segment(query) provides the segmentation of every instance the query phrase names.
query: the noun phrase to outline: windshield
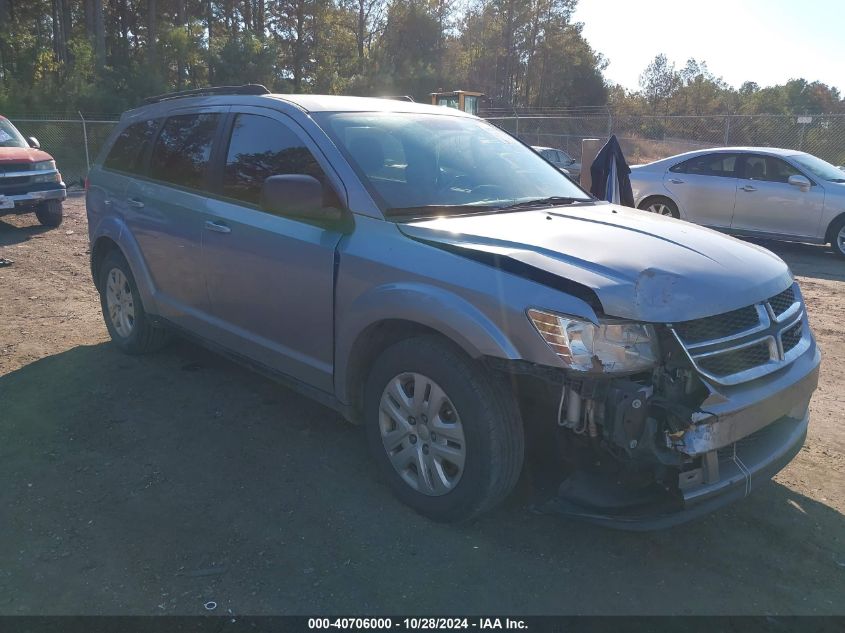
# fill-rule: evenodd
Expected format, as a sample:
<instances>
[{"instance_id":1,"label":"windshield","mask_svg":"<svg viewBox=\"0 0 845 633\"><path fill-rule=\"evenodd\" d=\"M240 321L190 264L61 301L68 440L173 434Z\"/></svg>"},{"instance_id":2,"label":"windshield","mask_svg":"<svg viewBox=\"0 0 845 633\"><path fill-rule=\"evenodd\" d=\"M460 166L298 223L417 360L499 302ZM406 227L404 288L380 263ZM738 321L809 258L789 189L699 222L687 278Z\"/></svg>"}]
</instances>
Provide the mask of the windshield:
<instances>
[{"instance_id":1,"label":"windshield","mask_svg":"<svg viewBox=\"0 0 845 633\"><path fill-rule=\"evenodd\" d=\"M528 147L494 126L478 119L433 114L389 113L325 113L315 117L347 158L388 217L415 215L453 215L474 212L488 212L520 204L550 199L546 206L576 201L593 201L586 193Z\"/></svg>"},{"instance_id":2,"label":"windshield","mask_svg":"<svg viewBox=\"0 0 845 633\"><path fill-rule=\"evenodd\" d=\"M807 154L798 154L790 157L795 163L820 179L828 181L841 183L845 182L845 172L825 161L815 156Z\"/></svg>"},{"instance_id":3,"label":"windshield","mask_svg":"<svg viewBox=\"0 0 845 633\"><path fill-rule=\"evenodd\" d=\"M0 147L28 147L27 143L23 137L13 125L6 119L0 118Z\"/></svg>"}]
</instances>

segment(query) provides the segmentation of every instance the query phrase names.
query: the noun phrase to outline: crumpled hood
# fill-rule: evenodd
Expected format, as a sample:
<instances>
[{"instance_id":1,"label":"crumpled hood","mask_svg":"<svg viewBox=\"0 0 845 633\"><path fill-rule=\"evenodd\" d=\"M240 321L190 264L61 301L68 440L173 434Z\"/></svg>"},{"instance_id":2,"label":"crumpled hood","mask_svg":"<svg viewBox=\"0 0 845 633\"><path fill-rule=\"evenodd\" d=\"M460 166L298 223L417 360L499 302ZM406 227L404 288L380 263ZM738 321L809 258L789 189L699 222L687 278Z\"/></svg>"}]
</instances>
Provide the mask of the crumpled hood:
<instances>
[{"instance_id":1,"label":"crumpled hood","mask_svg":"<svg viewBox=\"0 0 845 633\"><path fill-rule=\"evenodd\" d=\"M560 206L554 209L434 219L398 225L400 230L410 237L432 243L440 243L459 253L491 255L509 259L589 288L595 293L606 315L651 322L672 322L689 320L726 312L761 301L782 291L793 283L787 264L770 251L690 223L611 204Z\"/></svg>"},{"instance_id":2,"label":"crumpled hood","mask_svg":"<svg viewBox=\"0 0 845 633\"><path fill-rule=\"evenodd\" d=\"M0 164L5 163L12 163L35 162L39 161L52 160L52 156L44 151L32 148L10 147L0 147Z\"/></svg>"}]
</instances>

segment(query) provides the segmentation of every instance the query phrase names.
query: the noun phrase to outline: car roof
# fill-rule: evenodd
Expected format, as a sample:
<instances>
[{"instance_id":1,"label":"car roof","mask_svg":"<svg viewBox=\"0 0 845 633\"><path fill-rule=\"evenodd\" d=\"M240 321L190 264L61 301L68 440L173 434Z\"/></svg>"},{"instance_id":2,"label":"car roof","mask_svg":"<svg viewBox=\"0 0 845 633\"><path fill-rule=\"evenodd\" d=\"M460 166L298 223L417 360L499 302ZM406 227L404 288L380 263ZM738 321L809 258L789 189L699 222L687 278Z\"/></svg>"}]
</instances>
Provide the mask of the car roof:
<instances>
[{"instance_id":1,"label":"car roof","mask_svg":"<svg viewBox=\"0 0 845 633\"><path fill-rule=\"evenodd\" d=\"M717 153L752 153L777 156L785 156L804 155L807 153L801 151L782 148L745 146L726 146L701 149L674 155L647 164L650 165L657 165L665 163L673 163L703 155Z\"/></svg>"},{"instance_id":2,"label":"car roof","mask_svg":"<svg viewBox=\"0 0 845 633\"><path fill-rule=\"evenodd\" d=\"M243 95L235 94L208 95L176 97L166 98L156 102L142 105L123 114L126 118L133 118L140 116L160 116L172 110L197 107L232 105L270 106L275 104L283 109L292 107L303 112L384 112L433 114L475 118L471 114L452 108L384 98L331 95L290 94Z\"/></svg>"}]
</instances>

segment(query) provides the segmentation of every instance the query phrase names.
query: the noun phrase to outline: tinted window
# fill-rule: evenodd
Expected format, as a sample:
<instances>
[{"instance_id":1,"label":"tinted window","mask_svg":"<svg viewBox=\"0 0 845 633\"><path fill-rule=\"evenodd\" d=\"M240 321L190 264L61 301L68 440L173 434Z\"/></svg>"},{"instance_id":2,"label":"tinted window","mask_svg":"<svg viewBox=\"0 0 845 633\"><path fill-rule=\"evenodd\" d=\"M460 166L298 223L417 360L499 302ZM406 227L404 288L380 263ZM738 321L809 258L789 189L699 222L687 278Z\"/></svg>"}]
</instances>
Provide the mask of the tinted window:
<instances>
[{"instance_id":1,"label":"tinted window","mask_svg":"<svg viewBox=\"0 0 845 633\"><path fill-rule=\"evenodd\" d=\"M736 173L736 164L737 156L732 154L709 154L693 158L670 168L670 172L698 175L718 176L727 177L735 177Z\"/></svg>"},{"instance_id":2,"label":"tinted window","mask_svg":"<svg viewBox=\"0 0 845 633\"><path fill-rule=\"evenodd\" d=\"M224 173L223 194L231 198L258 205L263 181L270 176L292 174L313 176L324 182L323 172L311 153L294 133L284 125L272 119L258 115L240 114L235 119L227 154Z\"/></svg>"},{"instance_id":3,"label":"tinted window","mask_svg":"<svg viewBox=\"0 0 845 633\"><path fill-rule=\"evenodd\" d=\"M130 125L119 134L115 141L104 162L105 168L134 173L142 172L142 161L147 148L153 137L157 124L154 119Z\"/></svg>"},{"instance_id":4,"label":"tinted window","mask_svg":"<svg viewBox=\"0 0 845 633\"><path fill-rule=\"evenodd\" d=\"M750 155L745 157L744 177L748 179L775 182L780 182L787 183L790 175L799 175L800 171L780 159L768 156L760 156Z\"/></svg>"},{"instance_id":5,"label":"tinted window","mask_svg":"<svg viewBox=\"0 0 845 633\"><path fill-rule=\"evenodd\" d=\"M205 170L210 156L213 139L219 116L218 114L206 113L174 116L167 119L154 146L150 167L150 177L185 187L198 189L203 188Z\"/></svg>"}]
</instances>

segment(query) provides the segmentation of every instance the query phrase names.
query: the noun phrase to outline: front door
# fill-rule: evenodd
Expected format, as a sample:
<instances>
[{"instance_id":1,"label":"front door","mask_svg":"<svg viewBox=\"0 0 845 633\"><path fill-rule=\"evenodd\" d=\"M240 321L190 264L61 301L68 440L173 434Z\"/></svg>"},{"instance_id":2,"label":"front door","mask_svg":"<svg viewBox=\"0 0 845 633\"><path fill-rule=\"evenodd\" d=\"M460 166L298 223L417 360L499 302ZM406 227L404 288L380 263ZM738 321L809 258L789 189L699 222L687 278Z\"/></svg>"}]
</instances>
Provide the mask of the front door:
<instances>
[{"instance_id":1,"label":"front door","mask_svg":"<svg viewBox=\"0 0 845 633\"><path fill-rule=\"evenodd\" d=\"M807 192L788 184L789 175L803 175L799 170L781 159L773 156L751 154L743 156L742 177L739 181L732 229L765 233L780 236L817 237L824 206L825 193L822 187L814 183Z\"/></svg>"},{"instance_id":2,"label":"front door","mask_svg":"<svg viewBox=\"0 0 845 633\"><path fill-rule=\"evenodd\" d=\"M343 234L302 220L278 216L261 210L259 204L262 183L268 176L290 174L310 174L327 183L326 175L315 158L316 149L310 140L281 114L255 109L249 112L232 113L227 124L228 130L216 169L216 198L206 211L202 224L203 265L212 313L220 332L220 343L267 366L327 391L333 391L333 329L335 249Z\"/></svg>"}]
</instances>

